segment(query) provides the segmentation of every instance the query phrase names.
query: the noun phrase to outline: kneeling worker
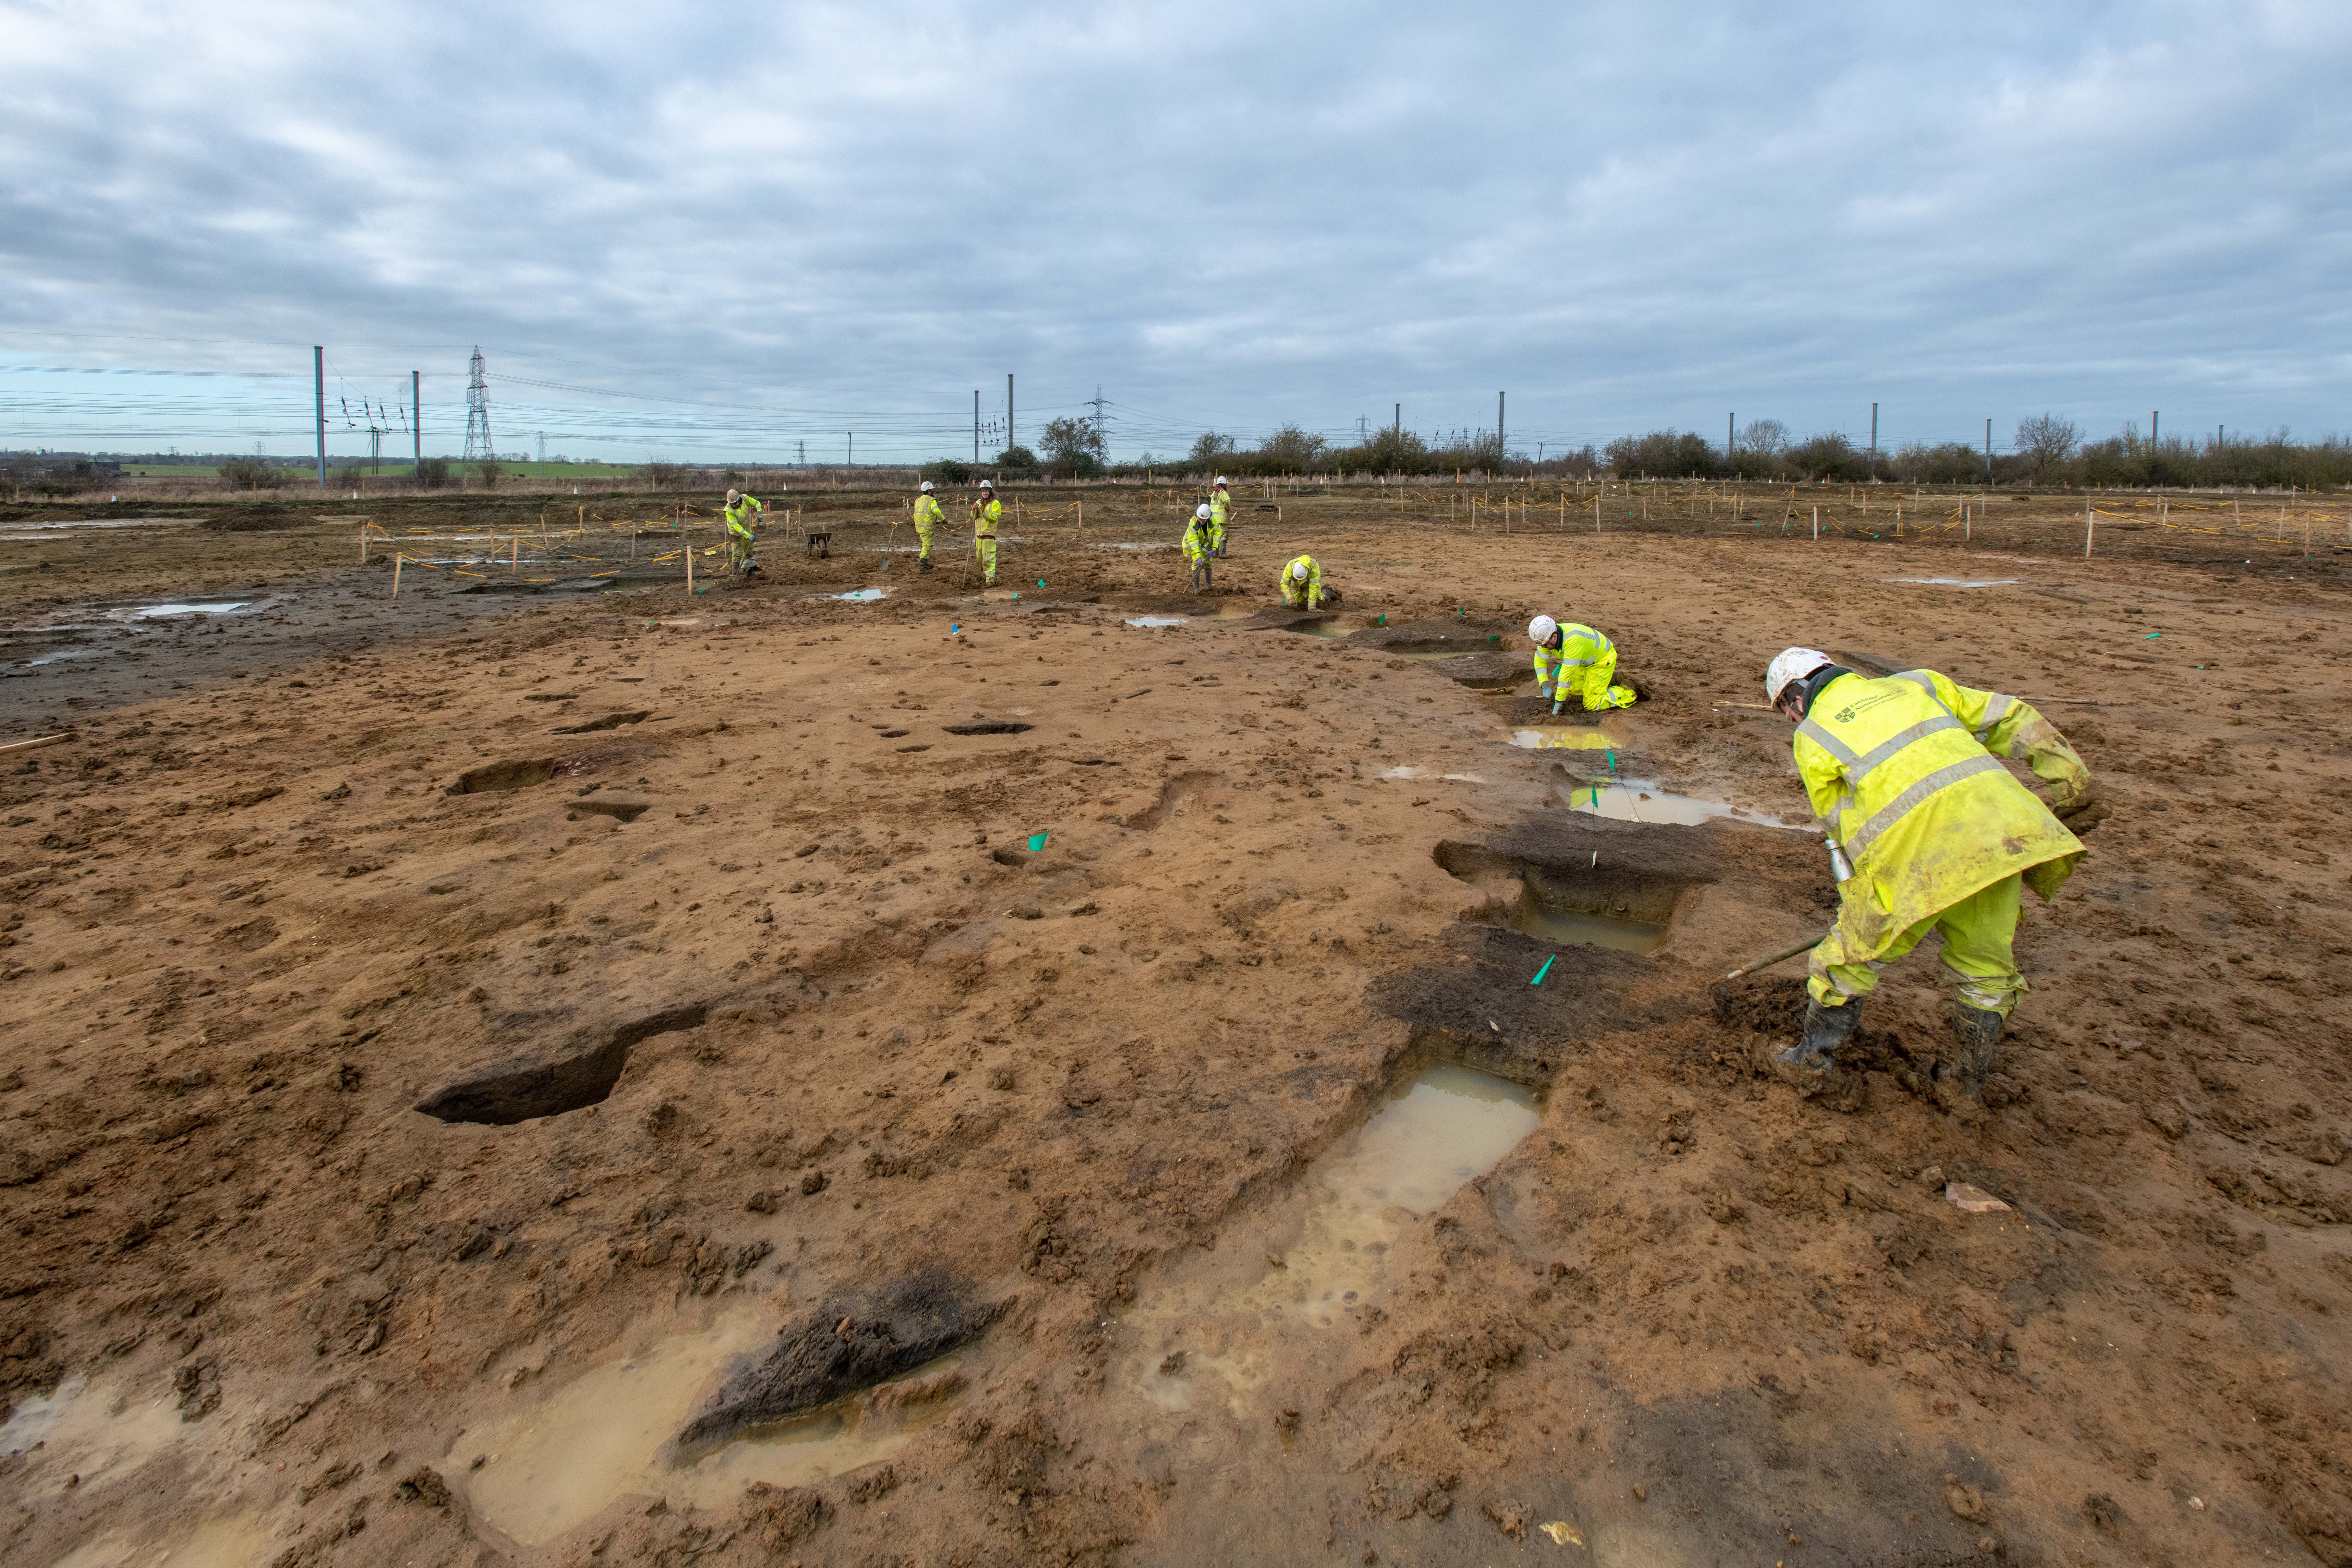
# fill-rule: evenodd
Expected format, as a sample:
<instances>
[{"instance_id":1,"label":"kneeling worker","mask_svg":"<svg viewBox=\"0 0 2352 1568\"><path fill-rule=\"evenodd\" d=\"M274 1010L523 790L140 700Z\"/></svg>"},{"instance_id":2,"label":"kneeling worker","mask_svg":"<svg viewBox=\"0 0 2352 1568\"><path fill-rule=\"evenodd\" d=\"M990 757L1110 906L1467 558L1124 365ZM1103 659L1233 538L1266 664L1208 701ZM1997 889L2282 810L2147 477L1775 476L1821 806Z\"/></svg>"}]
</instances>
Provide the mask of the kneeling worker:
<instances>
[{"instance_id":1,"label":"kneeling worker","mask_svg":"<svg viewBox=\"0 0 2352 1568\"><path fill-rule=\"evenodd\" d=\"M945 521L944 514L935 496L933 482L922 481L913 507L913 523L919 547L918 574L933 571L932 555L935 529Z\"/></svg>"},{"instance_id":2,"label":"kneeling worker","mask_svg":"<svg viewBox=\"0 0 2352 1568\"><path fill-rule=\"evenodd\" d=\"M1288 563L1278 580L1282 602L1287 608L1314 610L1338 605L1341 597L1339 590L1324 584L1319 564L1311 555L1301 555Z\"/></svg>"},{"instance_id":3,"label":"kneeling worker","mask_svg":"<svg viewBox=\"0 0 2352 1568\"><path fill-rule=\"evenodd\" d=\"M1530 620L1528 635L1535 646L1533 664L1542 693L1552 698L1552 713L1559 714L1568 701L1574 698L1585 712L1632 707L1639 694L1629 685L1612 685L1618 655L1612 640L1592 627L1572 623L1564 625L1543 614Z\"/></svg>"},{"instance_id":4,"label":"kneeling worker","mask_svg":"<svg viewBox=\"0 0 2352 1568\"><path fill-rule=\"evenodd\" d=\"M1204 592L1213 584L1213 561L1215 552L1214 523L1211 506L1205 503L1198 506L1187 527L1181 542L1184 555L1192 573L1193 588Z\"/></svg>"},{"instance_id":5,"label":"kneeling worker","mask_svg":"<svg viewBox=\"0 0 2352 1568\"><path fill-rule=\"evenodd\" d=\"M1818 1084L1833 1065L1835 1049L1850 1039L1882 965L1909 952L1933 930L1943 935L1941 961L1956 978L1957 1059L1937 1068L1937 1098L1949 1110L1974 1111L2005 1020L2027 987L2011 953L2022 885L2051 900L2085 851L2062 817L2086 831L2104 816L2084 763L2057 731L2024 700L1960 687L1940 673L1917 669L1874 680L1839 667L1819 650L1790 647L1769 662L1766 695L1798 730L1791 746L1811 805L1852 864L1843 876L1838 922L1811 955L1808 1004L1801 1040L1776 1058L1792 1082ZM2011 776L1995 753L2024 762L2052 787L2049 807Z\"/></svg>"},{"instance_id":6,"label":"kneeling worker","mask_svg":"<svg viewBox=\"0 0 2352 1568\"><path fill-rule=\"evenodd\" d=\"M731 570L744 575L761 572L754 552L756 536L754 524L764 517L764 506L757 499L739 490L729 489L723 515Z\"/></svg>"}]
</instances>

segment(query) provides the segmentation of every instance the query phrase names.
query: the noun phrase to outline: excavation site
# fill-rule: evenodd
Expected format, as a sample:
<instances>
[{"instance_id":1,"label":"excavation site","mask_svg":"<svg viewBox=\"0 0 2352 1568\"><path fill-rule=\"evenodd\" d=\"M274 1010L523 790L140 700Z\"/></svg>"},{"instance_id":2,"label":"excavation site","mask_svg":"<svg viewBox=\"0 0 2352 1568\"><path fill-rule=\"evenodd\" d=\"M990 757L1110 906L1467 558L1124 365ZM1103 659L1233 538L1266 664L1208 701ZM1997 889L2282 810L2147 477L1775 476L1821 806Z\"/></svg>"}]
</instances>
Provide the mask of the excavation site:
<instances>
[{"instance_id":1,"label":"excavation site","mask_svg":"<svg viewBox=\"0 0 2352 1568\"><path fill-rule=\"evenodd\" d=\"M2090 1565L2352 1563L2352 1103L2347 1100L2347 517L2339 500L2204 517L2126 496L1778 485L1251 485L1203 586L1174 547L1198 497L1186 485L1021 488L1009 497L993 584L951 526L923 569L902 489L772 498L753 576L730 574L709 495L36 501L0 510L0 1560L31 1568L686 1564ZM2027 896L2015 949L2029 984L1969 1114L1937 1091L1956 1046L1937 938L1893 964L1818 1093L1775 1069L1805 1015L1805 950L1837 917L1840 888L1763 673L1792 644L1875 680L1918 669L2032 703L2083 758L2108 810L2054 901ZM1555 712L1531 666L1537 613L1605 631L1630 707ZM1339 599L1285 607L1276 575L1307 553Z\"/></svg>"}]
</instances>

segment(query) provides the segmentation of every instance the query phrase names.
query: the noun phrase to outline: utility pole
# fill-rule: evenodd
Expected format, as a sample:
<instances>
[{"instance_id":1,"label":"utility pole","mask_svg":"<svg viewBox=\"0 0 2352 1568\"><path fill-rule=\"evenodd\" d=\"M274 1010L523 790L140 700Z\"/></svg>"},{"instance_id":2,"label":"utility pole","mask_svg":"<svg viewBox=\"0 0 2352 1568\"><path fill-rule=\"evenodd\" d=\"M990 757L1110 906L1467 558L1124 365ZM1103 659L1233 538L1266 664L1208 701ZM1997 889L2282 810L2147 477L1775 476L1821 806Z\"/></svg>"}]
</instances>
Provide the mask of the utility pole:
<instances>
[{"instance_id":1,"label":"utility pole","mask_svg":"<svg viewBox=\"0 0 2352 1568\"><path fill-rule=\"evenodd\" d=\"M1396 437L1401 440L1402 432L1401 402L1394 405L1394 420L1393 431Z\"/></svg>"},{"instance_id":2,"label":"utility pole","mask_svg":"<svg viewBox=\"0 0 2352 1568\"><path fill-rule=\"evenodd\" d=\"M536 433L537 440L538 461L544 466L546 459L546 436L543 430Z\"/></svg>"},{"instance_id":3,"label":"utility pole","mask_svg":"<svg viewBox=\"0 0 2352 1568\"><path fill-rule=\"evenodd\" d=\"M981 393L979 389L974 389L973 445L973 462L976 466L980 461L981 423L980 412L981 408Z\"/></svg>"},{"instance_id":4,"label":"utility pole","mask_svg":"<svg viewBox=\"0 0 2352 1568\"><path fill-rule=\"evenodd\" d=\"M421 443L421 380L419 372L412 369L412 395L411 412L413 434L415 443L414 463L420 467L422 458Z\"/></svg>"},{"instance_id":5,"label":"utility pole","mask_svg":"<svg viewBox=\"0 0 2352 1568\"><path fill-rule=\"evenodd\" d=\"M2150 444L2152 447L2157 444L2160 437L2160 411L2152 411L2151 417Z\"/></svg>"},{"instance_id":6,"label":"utility pole","mask_svg":"<svg viewBox=\"0 0 2352 1568\"><path fill-rule=\"evenodd\" d=\"M1736 413L1727 413L1727 435L1726 456L1727 465L1732 461L1735 454L1736 428Z\"/></svg>"},{"instance_id":7,"label":"utility pole","mask_svg":"<svg viewBox=\"0 0 2352 1568\"><path fill-rule=\"evenodd\" d=\"M317 470L319 487L323 490L326 485L325 424L323 387L323 345L314 345L314 386L316 405Z\"/></svg>"},{"instance_id":8,"label":"utility pole","mask_svg":"<svg viewBox=\"0 0 2352 1568\"><path fill-rule=\"evenodd\" d=\"M797 444L797 458L796 466L804 470L806 467L805 440L802 439Z\"/></svg>"},{"instance_id":9,"label":"utility pole","mask_svg":"<svg viewBox=\"0 0 2352 1568\"><path fill-rule=\"evenodd\" d=\"M1991 483L1992 477L1991 417L1987 417L1985 424L1985 448L1986 478L1988 485Z\"/></svg>"},{"instance_id":10,"label":"utility pole","mask_svg":"<svg viewBox=\"0 0 2352 1568\"><path fill-rule=\"evenodd\" d=\"M1878 430L1878 403L1874 401L1871 406L1871 427L1869 455L1870 476L1874 479L1875 476L1875 461L1876 441Z\"/></svg>"},{"instance_id":11,"label":"utility pole","mask_svg":"<svg viewBox=\"0 0 2352 1568\"><path fill-rule=\"evenodd\" d=\"M846 457L845 467L854 467L854 430L847 433Z\"/></svg>"},{"instance_id":12,"label":"utility pole","mask_svg":"<svg viewBox=\"0 0 2352 1568\"><path fill-rule=\"evenodd\" d=\"M1007 373L1007 416L1005 437L1005 447L1009 450L1014 443L1014 377L1013 373Z\"/></svg>"},{"instance_id":13,"label":"utility pole","mask_svg":"<svg viewBox=\"0 0 2352 1568\"><path fill-rule=\"evenodd\" d=\"M1102 397L1100 385L1098 383L1096 396L1091 402L1096 411L1095 430L1099 437L1106 429L1104 408L1106 400Z\"/></svg>"},{"instance_id":14,"label":"utility pole","mask_svg":"<svg viewBox=\"0 0 2352 1568\"><path fill-rule=\"evenodd\" d=\"M1497 398L1497 474L1502 471L1507 450L1505 436L1505 421L1506 394L1498 390Z\"/></svg>"}]
</instances>

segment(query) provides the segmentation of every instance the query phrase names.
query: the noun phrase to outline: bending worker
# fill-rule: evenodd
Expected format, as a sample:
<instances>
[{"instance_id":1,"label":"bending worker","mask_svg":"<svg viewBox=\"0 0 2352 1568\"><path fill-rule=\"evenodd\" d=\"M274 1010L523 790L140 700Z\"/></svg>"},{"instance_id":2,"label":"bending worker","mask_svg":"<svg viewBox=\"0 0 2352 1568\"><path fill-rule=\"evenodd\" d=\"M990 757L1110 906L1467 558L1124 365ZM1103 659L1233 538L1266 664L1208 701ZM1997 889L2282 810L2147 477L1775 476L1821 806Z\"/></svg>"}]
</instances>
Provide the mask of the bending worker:
<instances>
[{"instance_id":1,"label":"bending worker","mask_svg":"<svg viewBox=\"0 0 2352 1568\"><path fill-rule=\"evenodd\" d=\"M933 482L922 481L913 507L913 523L919 545L918 573L928 573L934 569L931 559L935 529L945 521L944 515L935 497Z\"/></svg>"},{"instance_id":2,"label":"bending worker","mask_svg":"<svg viewBox=\"0 0 2352 1568\"><path fill-rule=\"evenodd\" d=\"M1214 480L1212 496L1209 502L1211 528L1210 541L1213 552L1221 557L1226 553L1227 531L1233 509L1225 476L1218 475Z\"/></svg>"},{"instance_id":3,"label":"bending worker","mask_svg":"<svg viewBox=\"0 0 2352 1568\"><path fill-rule=\"evenodd\" d=\"M971 513L974 527L975 548L984 570L986 584L992 586L996 579L997 564L997 534L1003 513L1002 504L995 497L992 481L984 479L980 481L978 497L971 503Z\"/></svg>"},{"instance_id":4,"label":"bending worker","mask_svg":"<svg viewBox=\"0 0 2352 1568\"><path fill-rule=\"evenodd\" d=\"M2104 816L2084 763L2056 730L2023 700L1960 687L1940 673L1922 669L1871 679L1837 666L1818 650L1790 647L1769 662L1767 697L1797 728L1792 750L1815 814L1833 827L1833 862L1843 879L1838 922L1811 955L1802 1038L1776 1059L1793 1082L1818 1086L1852 1035L1880 969L1937 931L1943 936L1941 962L1956 977L1956 1059L1936 1068L1937 1099L1949 1110L1974 1110L2005 1020L2027 987L2011 953L2022 885L2051 900L2085 851L2061 816L2086 831ZM2050 807L2011 776L1995 753L2022 761L2053 787ZM1852 868L1837 866L1841 847Z\"/></svg>"},{"instance_id":5,"label":"bending worker","mask_svg":"<svg viewBox=\"0 0 2352 1568\"><path fill-rule=\"evenodd\" d=\"M1198 506L1187 527L1181 542L1185 558L1192 572L1193 588L1204 591L1213 585L1213 527L1212 508L1206 503Z\"/></svg>"},{"instance_id":6,"label":"bending worker","mask_svg":"<svg viewBox=\"0 0 2352 1568\"><path fill-rule=\"evenodd\" d=\"M754 524L764 518L764 506L757 499L739 490L730 489L727 493L724 519L730 568L738 574L748 575L760 571L754 553L756 535Z\"/></svg>"},{"instance_id":7,"label":"bending worker","mask_svg":"<svg viewBox=\"0 0 2352 1568\"><path fill-rule=\"evenodd\" d=\"M1542 693L1552 698L1552 712L1557 715L1572 698L1586 711L1630 708L1639 696L1632 686L1612 684L1618 655L1612 640L1596 629L1575 623L1561 624L1548 615L1537 615L1529 623L1528 635L1535 646L1533 664Z\"/></svg>"},{"instance_id":8,"label":"bending worker","mask_svg":"<svg viewBox=\"0 0 2352 1568\"><path fill-rule=\"evenodd\" d=\"M1339 590L1324 584L1319 565L1311 555L1302 555L1288 563L1277 582L1285 607L1313 610L1337 605L1340 599Z\"/></svg>"}]
</instances>

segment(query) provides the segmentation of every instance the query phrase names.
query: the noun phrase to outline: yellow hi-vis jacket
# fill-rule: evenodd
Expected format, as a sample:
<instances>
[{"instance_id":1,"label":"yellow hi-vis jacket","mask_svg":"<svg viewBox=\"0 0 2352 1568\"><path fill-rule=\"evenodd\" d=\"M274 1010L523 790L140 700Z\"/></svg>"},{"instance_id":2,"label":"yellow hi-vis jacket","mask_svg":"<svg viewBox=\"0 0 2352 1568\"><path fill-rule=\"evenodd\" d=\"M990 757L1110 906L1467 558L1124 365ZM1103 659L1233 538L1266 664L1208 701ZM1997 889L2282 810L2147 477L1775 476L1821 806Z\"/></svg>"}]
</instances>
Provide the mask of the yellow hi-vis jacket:
<instances>
[{"instance_id":1,"label":"yellow hi-vis jacket","mask_svg":"<svg viewBox=\"0 0 2352 1568\"><path fill-rule=\"evenodd\" d=\"M1211 508L1211 524L1215 535L1222 536L1228 523L1233 508L1230 496L1227 490L1218 489L1213 491L1208 502Z\"/></svg>"},{"instance_id":2,"label":"yellow hi-vis jacket","mask_svg":"<svg viewBox=\"0 0 2352 1568\"><path fill-rule=\"evenodd\" d=\"M1003 515L1002 502L992 499L984 502L975 500L970 508L977 539L993 541Z\"/></svg>"},{"instance_id":3,"label":"yellow hi-vis jacket","mask_svg":"<svg viewBox=\"0 0 2352 1568\"><path fill-rule=\"evenodd\" d=\"M1848 922L1867 949L1855 958L1873 958L1904 932L2014 873L2044 900L2052 898L2085 851L2081 842L1991 754L1996 751L2025 762L2053 786L2062 808L2089 790L2088 769L2054 728L2022 700L1960 687L1941 673L1916 669L1877 680L1849 673L1820 689L1791 745L1815 815L1831 824L1854 870L1843 889Z\"/></svg>"},{"instance_id":4,"label":"yellow hi-vis jacket","mask_svg":"<svg viewBox=\"0 0 2352 1568\"><path fill-rule=\"evenodd\" d=\"M762 510L761 501L748 494L743 494L735 504L725 509L724 515L728 531L733 535L747 539L753 537L749 522Z\"/></svg>"},{"instance_id":5,"label":"yellow hi-vis jacket","mask_svg":"<svg viewBox=\"0 0 2352 1568\"><path fill-rule=\"evenodd\" d=\"M1321 600L1321 574L1319 565L1311 555L1302 555L1283 567L1278 584L1283 603L1286 607L1313 609L1319 608ZM1294 580L1290 568L1302 563L1307 567L1307 574L1303 583Z\"/></svg>"},{"instance_id":6,"label":"yellow hi-vis jacket","mask_svg":"<svg viewBox=\"0 0 2352 1568\"><path fill-rule=\"evenodd\" d=\"M1561 647L1557 650L1539 647L1534 650L1533 664L1542 695L1558 702L1575 699L1588 711L1609 707L1608 693L1615 665L1613 643L1603 634L1584 625L1561 623Z\"/></svg>"},{"instance_id":7,"label":"yellow hi-vis jacket","mask_svg":"<svg viewBox=\"0 0 2352 1568\"><path fill-rule=\"evenodd\" d=\"M1213 553L1214 541L1213 537L1213 521L1195 517L1189 521L1181 546L1189 565L1197 566L1203 558Z\"/></svg>"},{"instance_id":8,"label":"yellow hi-vis jacket","mask_svg":"<svg viewBox=\"0 0 2352 1568\"><path fill-rule=\"evenodd\" d=\"M918 529L928 529L945 522L944 514L934 495L919 492L913 506L913 521Z\"/></svg>"}]
</instances>

